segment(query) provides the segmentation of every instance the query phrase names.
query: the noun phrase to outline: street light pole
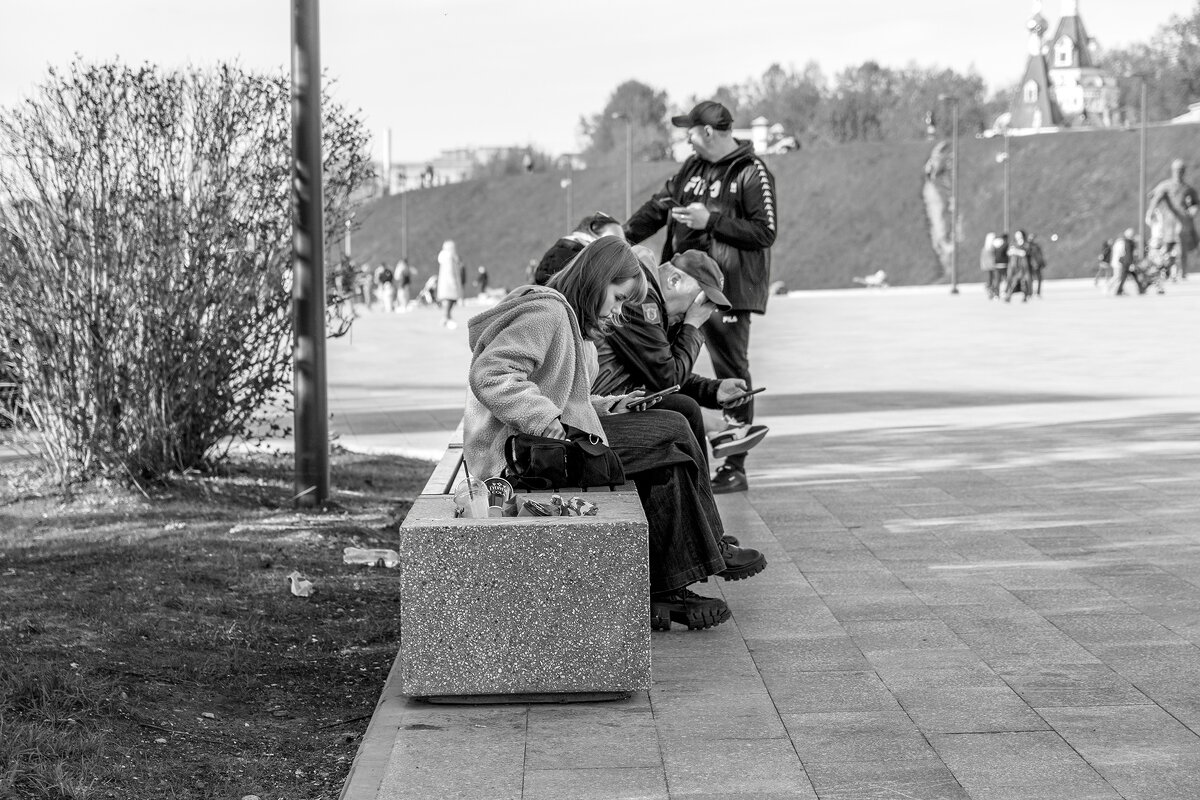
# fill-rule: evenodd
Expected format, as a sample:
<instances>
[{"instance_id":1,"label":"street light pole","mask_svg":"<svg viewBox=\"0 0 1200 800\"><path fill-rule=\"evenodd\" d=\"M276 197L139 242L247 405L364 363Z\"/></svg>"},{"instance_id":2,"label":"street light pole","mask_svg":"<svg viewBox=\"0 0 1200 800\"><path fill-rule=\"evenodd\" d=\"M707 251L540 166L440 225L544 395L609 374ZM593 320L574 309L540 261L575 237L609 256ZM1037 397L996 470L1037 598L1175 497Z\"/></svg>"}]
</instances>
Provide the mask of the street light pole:
<instances>
[{"instance_id":1,"label":"street light pole","mask_svg":"<svg viewBox=\"0 0 1200 800\"><path fill-rule=\"evenodd\" d=\"M408 255L408 230L407 187L404 187L401 192L401 257L407 261Z\"/></svg>"},{"instance_id":2,"label":"street light pole","mask_svg":"<svg viewBox=\"0 0 1200 800\"><path fill-rule=\"evenodd\" d=\"M566 191L566 207L567 229L572 229L574 224L573 201L573 176L574 154L566 154L565 157L567 161L568 173L568 177L562 181L562 186Z\"/></svg>"},{"instance_id":3,"label":"street light pole","mask_svg":"<svg viewBox=\"0 0 1200 800\"><path fill-rule=\"evenodd\" d=\"M611 114L611 118L624 120L626 128L625 161L625 219L628 220L632 214L632 120L628 114L617 112Z\"/></svg>"},{"instance_id":4,"label":"street light pole","mask_svg":"<svg viewBox=\"0 0 1200 800\"><path fill-rule=\"evenodd\" d=\"M1145 234L1146 172L1146 158L1147 130L1146 115L1147 111L1145 75L1139 75L1140 83L1140 127L1139 160L1138 218L1135 228L1139 233L1138 239L1139 259L1144 252Z\"/></svg>"},{"instance_id":5,"label":"street light pole","mask_svg":"<svg viewBox=\"0 0 1200 800\"><path fill-rule=\"evenodd\" d=\"M955 96L944 95L942 99L951 103L952 113L952 153L951 176L950 219L950 239L952 255L951 266L951 294L959 294L957 279L958 270L957 239L957 219L958 169L958 125L959 99Z\"/></svg>"},{"instance_id":6,"label":"street light pole","mask_svg":"<svg viewBox=\"0 0 1200 800\"><path fill-rule=\"evenodd\" d=\"M319 0L292 0L292 137L293 270L295 473L295 504L299 507L318 507L328 499L330 486L326 373L325 368L325 311L323 187L319 37Z\"/></svg>"},{"instance_id":7,"label":"street light pole","mask_svg":"<svg viewBox=\"0 0 1200 800\"><path fill-rule=\"evenodd\" d=\"M1007 127L1004 132L1003 180L1003 231L1006 235L1010 233L1010 160L1009 135Z\"/></svg>"}]
</instances>

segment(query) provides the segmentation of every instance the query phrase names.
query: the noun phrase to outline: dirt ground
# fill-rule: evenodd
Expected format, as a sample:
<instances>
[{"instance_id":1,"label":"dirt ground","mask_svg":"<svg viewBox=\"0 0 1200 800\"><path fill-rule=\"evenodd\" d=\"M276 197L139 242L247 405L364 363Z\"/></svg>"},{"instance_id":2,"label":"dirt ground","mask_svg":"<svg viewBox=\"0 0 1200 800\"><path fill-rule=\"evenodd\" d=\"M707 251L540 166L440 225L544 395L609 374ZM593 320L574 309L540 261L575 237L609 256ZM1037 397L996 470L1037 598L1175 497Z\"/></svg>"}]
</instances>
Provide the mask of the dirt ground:
<instances>
[{"instance_id":1,"label":"dirt ground","mask_svg":"<svg viewBox=\"0 0 1200 800\"><path fill-rule=\"evenodd\" d=\"M119 798L123 800L260 796L264 800L336 799L399 645L397 572L380 566L343 564L344 546L396 548L398 526L433 466L427 461L334 453L331 510L300 514L292 510L292 458L275 456L239 457L217 474L179 476L172 485L144 491L111 485L93 485L67 496L40 488L37 474L6 464L0 476L0 798ZM316 588L310 597L294 596L287 576L295 569Z\"/></svg>"}]
</instances>

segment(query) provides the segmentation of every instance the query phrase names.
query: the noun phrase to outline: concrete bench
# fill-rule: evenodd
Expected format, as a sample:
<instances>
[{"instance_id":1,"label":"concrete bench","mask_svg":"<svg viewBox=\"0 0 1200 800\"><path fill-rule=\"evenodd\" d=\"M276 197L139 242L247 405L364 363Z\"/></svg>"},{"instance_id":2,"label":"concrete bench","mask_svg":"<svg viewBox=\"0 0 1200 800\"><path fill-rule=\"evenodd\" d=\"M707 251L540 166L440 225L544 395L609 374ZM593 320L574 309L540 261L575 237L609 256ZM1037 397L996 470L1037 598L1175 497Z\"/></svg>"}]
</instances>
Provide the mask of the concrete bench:
<instances>
[{"instance_id":1,"label":"concrete bench","mask_svg":"<svg viewBox=\"0 0 1200 800\"><path fill-rule=\"evenodd\" d=\"M453 488L462 478L461 426L400 528L402 630L398 666L402 695L442 702L520 702L613 699L650 687L648 528L633 482L620 491L590 491L586 496L600 507L595 517L454 518ZM521 495L548 502L550 493Z\"/></svg>"}]
</instances>

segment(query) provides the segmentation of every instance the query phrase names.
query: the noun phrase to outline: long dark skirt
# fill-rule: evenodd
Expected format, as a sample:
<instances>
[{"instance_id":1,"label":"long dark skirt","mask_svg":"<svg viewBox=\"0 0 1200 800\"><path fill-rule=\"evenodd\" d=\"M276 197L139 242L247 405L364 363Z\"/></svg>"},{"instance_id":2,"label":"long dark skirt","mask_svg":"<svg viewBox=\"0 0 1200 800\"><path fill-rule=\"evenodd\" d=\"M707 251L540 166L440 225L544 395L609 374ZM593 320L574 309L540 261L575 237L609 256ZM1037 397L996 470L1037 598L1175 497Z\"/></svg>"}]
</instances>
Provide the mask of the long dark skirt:
<instances>
[{"instance_id":1,"label":"long dark skirt","mask_svg":"<svg viewBox=\"0 0 1200 800\"><path fill-rule=\"evenodd\" d=\"M661 592L679 588L725 569L718 543L724 531L711 489L705 454L684 417L673 411L652 409L647 411L600 417L610 446L620 458L628 477L634 481L649 523L649 557L651 592Z\"/></svg>"}]
</instances>

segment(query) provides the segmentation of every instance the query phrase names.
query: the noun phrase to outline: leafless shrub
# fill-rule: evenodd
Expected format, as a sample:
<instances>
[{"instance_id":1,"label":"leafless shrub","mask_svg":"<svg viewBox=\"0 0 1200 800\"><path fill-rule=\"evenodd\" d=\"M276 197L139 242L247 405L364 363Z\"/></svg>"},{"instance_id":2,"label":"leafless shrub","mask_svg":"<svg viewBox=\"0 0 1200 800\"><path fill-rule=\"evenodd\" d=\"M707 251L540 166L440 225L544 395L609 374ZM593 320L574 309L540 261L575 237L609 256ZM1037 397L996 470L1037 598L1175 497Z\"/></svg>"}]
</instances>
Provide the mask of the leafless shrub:
<instances>
[{"instance_id":1,"label":"leafless shrub","mask_svg":"<svg viewBox=\"0 0 1200 800\"><path fill-rule=\"evenodd\" d=\"M257 75L237 66L169 71L114 62L92 65L77 61L64 71L52 70L35 95L14 108L0 110L0 286L0 341L7 342L24 409L38 430L41 453L63 484L97 475L142 479L203 465L229 437L245 436L254 413L291 380L290 82L285 74ZM352 211L350 194L372 177L362 122L326 98L323 104L326 237L332 241Z\"/></svg>"}]
</instances>

